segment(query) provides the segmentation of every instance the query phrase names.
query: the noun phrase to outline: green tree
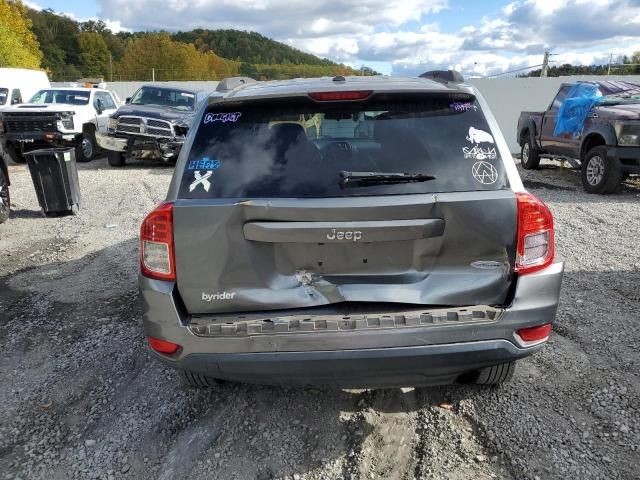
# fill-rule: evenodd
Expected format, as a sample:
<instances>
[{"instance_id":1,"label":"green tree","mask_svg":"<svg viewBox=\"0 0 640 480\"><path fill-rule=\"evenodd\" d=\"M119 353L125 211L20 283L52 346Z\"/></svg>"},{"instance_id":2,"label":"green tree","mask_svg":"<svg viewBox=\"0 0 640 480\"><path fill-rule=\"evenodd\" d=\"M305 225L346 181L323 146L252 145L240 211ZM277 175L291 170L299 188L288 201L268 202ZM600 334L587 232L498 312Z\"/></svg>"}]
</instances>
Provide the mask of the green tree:
<instances>
[{"instance_id":1,"label":"green tree","mask_svg":"<svg viewBox=\"0 0 640 480\"><path fill-rule=\"evenodd\" d=\"M104 77L109 61L110 52L105 41L100 33L87 31L79 33L77 39L79 51L80 68L84 75L93 77L102 76Z\"/></svg>"},{"instance_id":2,"label":"green tree","mask_svg":"<svg viewBox=\"0 0 640 480\"><path fill-rule=\"evenodd\" d=\"M255 65L248 63L245 62L240 64L239 71L240 75L253 78L258 78L259 74L258 70Z\"/></svg>"},{"instance_id":3,"label":"green tree","mask_svg":"<svg viewBox=\"0 0 640 480\"><path fill-rule=\"evenodd\" d=\"M85 22L80 23L80 30L83 32L94 32L100 34L106 45L114 61L120 60L125 51L125 39L113 33L102 20L90 20Z\"/></svg>"},{"instance_id":4,"label":"green tree","mask_svg":"<svg viewBox=\"0 0 640 480\"><path fill-rule=\"evenodd\" d=\"M49 71L50 77L54 81L75 80L78 78L69 76L70 65L79 66L77 36L80 30L77 22L65 16L57 14L51 10L38 11L29 9L28 13L33 25L33 30L40 43L43 55L42 66Z\"/></svg>"},{"instance_id":5,"label":"green tree","mask_svg":"<svg viewBox=\"0 0 640 480\"><path fill-rule=\"evenodd\" d=\"M37 39L31 29L31 22L27 15L27 11L23 4L19 1L14 1L0 0L0 66L11 67L34 68L39 68L42 60L42 53Z\"/></svg>"}]
</instances>

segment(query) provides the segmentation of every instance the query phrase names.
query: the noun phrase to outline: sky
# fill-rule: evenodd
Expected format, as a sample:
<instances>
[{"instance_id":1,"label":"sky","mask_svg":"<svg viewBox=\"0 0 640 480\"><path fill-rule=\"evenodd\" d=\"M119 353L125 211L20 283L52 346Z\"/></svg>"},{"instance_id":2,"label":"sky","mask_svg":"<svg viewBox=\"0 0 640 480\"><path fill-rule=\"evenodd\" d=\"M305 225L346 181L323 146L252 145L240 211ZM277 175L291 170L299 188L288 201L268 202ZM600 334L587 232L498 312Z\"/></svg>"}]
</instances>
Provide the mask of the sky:
<instances>
[{"instance_id":1,"label":"sky","mask_svg":"<svg viewBox=\"0 0 640 480\"><path fill-rule=\"evenodd\" d=\"M255 31L307 52L356 67L367 65L384 74L399 75L415 75L428 70L453 68L468 76L484 77L540 65L546 48L553 53L552 60L558 65L565 63L580 65L616 63L621 57L640 50L640 0L521 0L513 2L497 0L365 0L343 2L328 0L115 0L34 0L24 2L36 8L50 8L79 20L101 18L114 30L163 30L174 31L198 28L230 28Z\"/></svg>"}]
</instances>

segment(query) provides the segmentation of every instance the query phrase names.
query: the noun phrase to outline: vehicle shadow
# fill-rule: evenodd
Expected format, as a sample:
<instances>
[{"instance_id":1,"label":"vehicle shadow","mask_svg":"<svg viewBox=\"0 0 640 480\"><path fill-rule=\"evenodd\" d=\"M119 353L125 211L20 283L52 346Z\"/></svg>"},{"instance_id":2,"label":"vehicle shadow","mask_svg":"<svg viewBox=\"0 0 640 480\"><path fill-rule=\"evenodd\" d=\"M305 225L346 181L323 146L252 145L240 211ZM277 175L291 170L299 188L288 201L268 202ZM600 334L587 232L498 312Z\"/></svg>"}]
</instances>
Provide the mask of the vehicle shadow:
<instances>
[{"instance_id":1,"label":"vehicle shadow","mask_svg":"<svg viewBox=\"0 0 640 480\"><path fill-rule=\"evenodd\" d=\"M166 175L168 173L172 173L175 166L174 164L160 161L133 159L127 159L125 165L121 167L113 167L108 164L106 155L100 155L90 162L82 163L77 164L79 171L86 170L109 170L116 171L139 170L146 170L153 174Z\"/></svg>"},{"instance_id":2,"label":"vehicle shadow","mask_svg":"<svg viewBox=\"0 0 640 480\"><path fill-rule=\"evenodd\" d=\"M20 469L27 461L25 446L56 436L45 442L50 462L41 465L55 476L70 476L83 465L64 453L89 439L102 439L101 454L106 461L89 467L101 477L121 461L118 452L127 451L127 468L135 478L273 478L313 472L332 464L337 478L359 477L364 451L373 440L378 412L393 412L406 414L384 437L388 449L401 445L409 463L416 426L411 417L418 410L468 398L475 390L468 387L444 387L410 390L353 390L266 386L225 383L209 390L194 389L181 383L176 372L160 363L148 349L141 325L142 312L137 290L137 240L129 239L69 261L46 262L61 245L44 242L27 266L0 278L0 348L3 352L3 366L0 370L0 399L4 406L0 418L0 429L12 433L4 439L0 453L0 468L9 474L25 474ZM390 469L396 455L387 455ZM12 265L5 264L1 270L9 272ZM9 393L20 390L19 398Z\"/></svg>"},{"instance_id":3,"label":"vehicle shadow","mask_svg":"<svg viewBox=\"0 0 640 480\"><path fill-rule=\"evenodd\" d=\"M10 214L10 218L20 218L27 219L38 218L42 218L43 216L42 212L38 210L20 209L11 209Z\"/></svg>"},{"instance_id":4,"label":"vehicle shadow","mask_svg":"<svg viewBox=\"0 0 640 480\"><path fill-rule=\"evenodd\" d=\"M579 203L605 203L609 202L620 203L635 203L640 202L640 176L630 176L623 182L615 193L606 195L590 194L584 191L579 171L574 169L562 167L558 164L542 163L538 170L525 170L517 163L519 173L526 188L546 200L547 194L551 201L562 203L575 203L577 194L579 198Z\"/></svg>"},{"instance_id":5,"label":"vehicle shadow","mask_svg":"<svg viewBox=\"0 0 640 480\"><path fill-rule=\"evenodd\" d=\"M484 429L476 420L473 405L480 404L491 416L501 394L525 408L535 399L539 410L557 416L549 390L565 396L563 382L587 381L572 377L574 357L548 349L537 355L545 370L534 370L529 360L524 361L524 373L516 374L515 383L499 387L449 386L409 389L361 390L297 387L278 387L225 383L209 389L196 389L183 385L174 371L160 363L148 349L140 322L142 311L137 292L137 241L132 238L72 260L47 263L36 256L28 267L0 277L0 348L3 352L0 429L9 433L0 446L0 468L9 475L24 476L21 465L27 465L27 444L31 454L42 454L42 468L54 478L97 476L107 478L109 470L125 471L130 478L228 478L258 479L291 477L295 474L339 478L361 478L374 473L376 478L413 478L426 462L425 452L455 444L457 431L468 427L482 437ZM569 271L565 279L571 288L564 295L558 318L561 336L578 343L588 316L601 325L604 317L590 315L595 310L616 307L633 293L637 275ZM518 395L528 374L542 376L535 382L550 388L528 389L522 397ZM85 463L91 451L84 441L98 439L100 461ZM622 329L626 344L632 344L635 333ZM82 459L66 453L70 451L84 450ZM612 346L620 350L621 341L611 337ZM518 440L525 451L527 438ZM608 320L620 325L619 316ZM613 330L604 324L594 328ZM586 303L576 303L581 294ZM596 345L606 345L607 338Z\"/></svg>"}]
</instances>

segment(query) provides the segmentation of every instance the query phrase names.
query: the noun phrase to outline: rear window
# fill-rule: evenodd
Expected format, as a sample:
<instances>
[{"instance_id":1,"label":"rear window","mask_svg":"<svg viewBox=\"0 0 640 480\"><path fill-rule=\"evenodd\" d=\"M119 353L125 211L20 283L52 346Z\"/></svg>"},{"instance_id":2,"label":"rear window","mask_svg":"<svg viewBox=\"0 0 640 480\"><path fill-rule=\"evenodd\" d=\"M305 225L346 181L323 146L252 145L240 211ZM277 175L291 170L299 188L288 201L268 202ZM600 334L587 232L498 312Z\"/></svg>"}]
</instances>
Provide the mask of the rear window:
<instances>
[{"instance_id":1,"label":"rear window","mask_svg":"<svg viewBox=\"0 0 640 480\"><path fill-rule=\"evenodd\" d=\"M240 103L225 109L215 106L207 111L200 121L181 181L179 196L185 198L331 197L407 194L505 189L508 184L498 149L483 113L474 97L463 95L423 95L418 97L384 96L361 102L318 102L288 99L288 103ZM374 182L342 182L346 173L362 174L416 174L436 177L427 181L379 184Z\"/></svg>"},{"instance_id":2,"label":"rear window","mask_svg":"<svg viewBox=\"0 0 640 480\"><path fill-rule=\"evenodd\" d=\"M177 90L171 90L163 88L143 87L136 92L130 102L132 105L152 105L169 107L181 110L188 111L194 110L196 101L196 97L194 93Z\"/></svg>"},{"instance_id":3,"label":"rear window","mask_svg":"<svg viewBox=\"0 0 640 480\"><path fill-rule=\"evenodd\" d=\"M39 104L54 104L83 105L87 105L89 101L90 92L83 90L63 90L65 89L58 90L52 89L50 90L42 90L37 92L30 101L30 103Z\"/></svg>"}]
</instances>

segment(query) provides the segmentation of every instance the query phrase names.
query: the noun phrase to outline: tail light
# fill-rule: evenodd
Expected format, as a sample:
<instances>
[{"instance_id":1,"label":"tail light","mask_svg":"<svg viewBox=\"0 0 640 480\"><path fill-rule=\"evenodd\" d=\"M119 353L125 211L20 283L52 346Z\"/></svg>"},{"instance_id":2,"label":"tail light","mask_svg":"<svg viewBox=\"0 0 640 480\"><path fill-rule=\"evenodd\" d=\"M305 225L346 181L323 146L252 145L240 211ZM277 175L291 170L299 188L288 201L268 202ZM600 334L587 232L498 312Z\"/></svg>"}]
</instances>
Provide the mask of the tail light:
<instances>
[{"instance_id":1,"label":"tail light","mask_svg":"<svg viewBox=\"0 0 640 480\"><path fill-rule=\"evenodd\" d=\"M528 193L516 192L518 213L517 224L517 255L515 269L520 275L531 273L542 269L550 265L554 258L554 228L552 215L548 207L538 198Z\"/></svg>"},{"instance_id":2,"label":"tail light","mask_svg":"<svg viewBox=\"0 0 640 480\"><path fill-rule=\"evenodd\" d=\"M175 262L173 232L173 204L168 202L161 204L148 215L143 221L140 232L140 259L142 275L153 279L175 281Z\"/></svg>"},{"instance_id":3,"label":"tail light","mask_svg":"<svg viewBox=\"0 0 640 480\"><path fill-rule=\"evenodd\" d=\"M149 345L154 351L165 354L173 354L179 350L180 345L170 342L152 337L148 337L148 341Z\"/></svg>"},{"instance_id":4,"label":"tail light","mask_svg":"<svg viewBox=\"0 0 640 480\"><path fill-rule=\"evenodd\" d=\"M545 324L539 326L531 327L518 330L517 333L521 339L525 342L536 342L546 340L549 336L552 329L552 324Z\"/></svg>"},{"instance_id":5,"label":"tail light","mask_svg":"<svg viewBox=\"0 0 640 480\"><path fill-rule=\"evenodd\" d=\"M552 324L544 324L538 326L530 327L517 330L514 334L516 342L522 347L530 347L541 344L547 341L552 330Z\"/></svg>"},{"instance_id":6,"label":"tail light","mask_svg":"<svg viewBox=\"0 0 640 480\"><path fill-rule=\"evenodd\" d=\"M318 92L310 93L309 97L317 101L351 101L364 100L368 98L372 95L373 91L334 91L330 92Z\"/></svg>"}]
</instances>

